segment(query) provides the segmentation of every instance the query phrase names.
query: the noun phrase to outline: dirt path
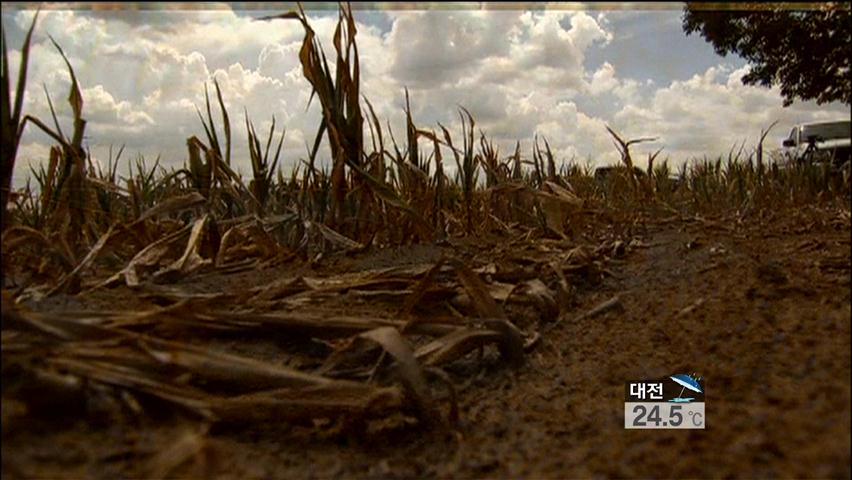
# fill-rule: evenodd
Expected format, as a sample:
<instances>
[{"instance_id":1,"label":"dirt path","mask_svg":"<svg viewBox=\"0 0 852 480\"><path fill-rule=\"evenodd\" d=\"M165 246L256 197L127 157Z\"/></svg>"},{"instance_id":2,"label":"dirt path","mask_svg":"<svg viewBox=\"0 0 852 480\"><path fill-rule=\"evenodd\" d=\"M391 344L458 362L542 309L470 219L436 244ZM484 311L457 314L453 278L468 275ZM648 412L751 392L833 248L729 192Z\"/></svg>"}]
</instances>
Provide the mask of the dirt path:
<instances>
[{"instance_id":1,"label":"dirt path","mask_svg":"<svg viewBox=\"0 0 852 480\"><path fill-rule=\"evenodd\" d=\"M460 365L466 376L450 371L458 383L461 418L459 431L427 430L404 424L362 437L273 423L249 428L215 427L209 432L202 455L174 472L179 475L238 478L440 478L715 477L787 477L850 478L850 235L848 224L791 219L770 224L752 223L733 229L709 222L654 224L635 235L643 243L607 266L611 273L598 286L578 290L573 312L582 313L617 295L622 307L576 322L572 312L541 338L523 367L512 369L495 356L473 365ZM88 426L77 421L58 431L29 428L3 441L4 476L132 476L141 474L129 451L147 447L153 450L175 440L176 426L167 417L159 423ZM707 430L624 430L623 425L623 382L680 373L696 372L706 379ZM435 251L425 248L414 256L434 257ZM358 261L337 268L357 268Z\"/></svg>"}]
</instances>

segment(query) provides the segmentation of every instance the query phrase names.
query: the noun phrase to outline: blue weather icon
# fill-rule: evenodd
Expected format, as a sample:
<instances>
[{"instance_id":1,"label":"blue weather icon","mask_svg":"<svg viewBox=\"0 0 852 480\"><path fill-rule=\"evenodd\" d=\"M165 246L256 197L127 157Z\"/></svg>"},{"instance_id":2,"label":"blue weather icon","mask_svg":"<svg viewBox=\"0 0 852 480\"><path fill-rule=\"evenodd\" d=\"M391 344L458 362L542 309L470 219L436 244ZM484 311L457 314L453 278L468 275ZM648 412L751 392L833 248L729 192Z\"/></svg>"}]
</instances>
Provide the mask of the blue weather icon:
<instances>
[{"instance_id":1,"label":"blue weather icon","mask_svg":"<svg viewBox=\"0 0 852 480\"><path fill-rule=\"evenodd\" d=\"M699 382L700 378L694 378L687 374L675 374L677 375L670 376L671 380L683 387L678 397L670 400L670 402L683 403L687 403L693 401L695 397L682 397L685 388L698 393L704 393Z\"/></svg>"}]
</instances>

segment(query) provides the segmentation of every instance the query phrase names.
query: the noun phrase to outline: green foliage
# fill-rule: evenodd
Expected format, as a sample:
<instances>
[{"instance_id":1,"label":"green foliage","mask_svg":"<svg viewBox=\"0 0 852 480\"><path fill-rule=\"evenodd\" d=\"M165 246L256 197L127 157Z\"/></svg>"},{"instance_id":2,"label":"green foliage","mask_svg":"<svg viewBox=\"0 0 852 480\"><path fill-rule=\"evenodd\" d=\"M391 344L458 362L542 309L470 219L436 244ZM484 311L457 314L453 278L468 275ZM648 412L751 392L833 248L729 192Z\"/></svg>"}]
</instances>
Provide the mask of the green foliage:
<instances>
[{"instance_id":1,"label":"green foliage","mask_svg":"<svg viewBox=\"0 0 852 480\"><path fill-rule=\"evenodd\" d=\"M714 46L715 51L721 55L735 53L747 60L752 68L741 80L745 85L780 86L786 107L796 100L816 100L819 104L838 101L852 106L852 79L850 71L850 58L852 54L852 20L848 3L829 2L821 3L809 10L794 10L783 4L713 4L688 2L684 8L683 28L687 35L697 32Z\"/></svg>"}]
</instances>

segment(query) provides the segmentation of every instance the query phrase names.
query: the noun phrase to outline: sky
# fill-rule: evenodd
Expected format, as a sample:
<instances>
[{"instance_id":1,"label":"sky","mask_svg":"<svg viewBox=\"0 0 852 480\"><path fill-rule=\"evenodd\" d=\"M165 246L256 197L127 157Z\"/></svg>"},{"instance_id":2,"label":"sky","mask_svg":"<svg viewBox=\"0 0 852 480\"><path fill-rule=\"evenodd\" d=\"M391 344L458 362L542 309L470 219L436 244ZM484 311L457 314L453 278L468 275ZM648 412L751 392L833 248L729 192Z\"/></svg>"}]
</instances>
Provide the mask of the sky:
<instances>
[{"instance_id":1,"label":"sky","mask_svg":"<svg viewBox=\"0 0 852 480\"><path fill-rule=\"evenodd\" d=\"M447 7L428 4L373 4L372 10L355 9L363 93L400 142L405 143L405 88L409 90L413 118L418 127L440 131L440 122L460 141L459 105L471 111L480 129L508 156L520 140L522 156L531 156L534 135L546 138L558 160L605 166L619 159L605 126L610 126L625 138L656 137L657 141L635 145L633 157L643 165L648 154L662 148L658 161L667 158L670 166L727 153L745 142L745 153L752 151L762 130L779 121L767 138L767 148L777 148L795 123L848 118L850 109L841 103L822 105L798 101L785 109L779 89L745 86L739 80L750 67L737 55L719 56L701 36L682 32L682 4L587 4L513 4L496 9L474 2ZM150 165L159 154L161 166L180 167L187 158L186 139L194 135L206 139L195 108L204 109L204 86L219 81L234 131L233 164L245 177L251 174L245 130L245 111L265 138L274 115L277 135L286 128L281 162L285 173L307 156L319 124L319 101L307 106L312 87L303 77L297 55L304 35L301 25L293 20L255 21L256 17L288 11L292 4L250 4L254 9L236 3L142 10L126 6L104 10L64 9L58 3L41 12L33 39L24 112L52 123L45 90L49 93L64 131L70 135L72 118L67 100L71 78L48 33L66 52L81 86L87 124L85 141L97 163L106 164L109 150L125 146L122 165L142 154ZM30 125L22 137L13 186L22 187L31 167L47 161L50 139ZM10 51L10 74L16 80L23 38L35 11L4 5L2 20ZM328 55L337 17L336 10L306 7L309 20ZM324 146L319 156L330 155Z\"/></svg>"}]
</instances>

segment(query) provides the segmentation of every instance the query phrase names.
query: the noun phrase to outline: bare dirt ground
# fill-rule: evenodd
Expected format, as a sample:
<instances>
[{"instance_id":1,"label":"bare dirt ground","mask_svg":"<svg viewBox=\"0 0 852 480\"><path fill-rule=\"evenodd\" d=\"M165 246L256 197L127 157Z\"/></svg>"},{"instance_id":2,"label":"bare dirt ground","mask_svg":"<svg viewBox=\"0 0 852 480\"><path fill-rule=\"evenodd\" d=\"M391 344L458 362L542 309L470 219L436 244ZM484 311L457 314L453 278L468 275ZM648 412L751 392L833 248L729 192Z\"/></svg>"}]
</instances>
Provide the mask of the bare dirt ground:
<instances>
[{"instance_id":1,"label":"bare dirt ground","mask_svg":"<svg viewBox=\"0 0 852 480\"><path fill-rule=\"evenodd\" d=\"M601 271L572 279L573 298L557 321L531 309L509 310L510 317L524 333L540 332L540 340L529 348L524 366L513 367L487 348L481 361L460 361L446 369L457 390L460 420L456 426L427 428L406 417L390 419L376 431L352 433L332 422L296 425L283 421L244 425L213 425L204 433L204 446L168 471L169 476L202 478L587 478L591 477L850 478L850 223L842 214L803 210L793 215L752 215L739 223L718 219L649 222L624 232L625 251L612 253ZM151 477L150 460L185 447L198 422L165 409L147 409L139 416L110 416L108 407L88 406L85 414L43 419L13 413L19 406L4 387L2 460L4 478L80 478ZM361 269L434 261L445 251L453 251L479 266L525 257L543 257L595 238L520 247L499 239L410 247L329 260L319 265L289 265L273 269L185 279L179 286L190 291L204 292L261 285L287 273L302 271L329 277ZM625 381L696 371L705 380L707 423L706 430L624 430L623 413ZM284 354L286 338L227 338L196 340L213 348L307 369L319 365L307 355ZM153 302L123 287L82 297L57 296L28 307L41 312L83 309L146 308ZM329 311L386 313L404 299L345 295L322 306ZM579 320L578 315L618 295L619 307Z\"/></svg>"}]
</instances>

